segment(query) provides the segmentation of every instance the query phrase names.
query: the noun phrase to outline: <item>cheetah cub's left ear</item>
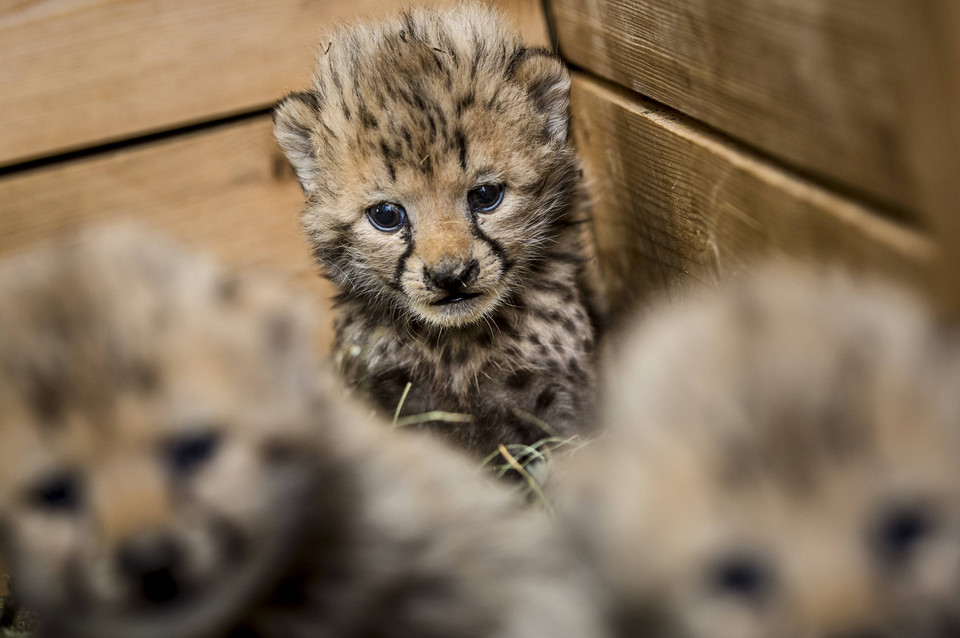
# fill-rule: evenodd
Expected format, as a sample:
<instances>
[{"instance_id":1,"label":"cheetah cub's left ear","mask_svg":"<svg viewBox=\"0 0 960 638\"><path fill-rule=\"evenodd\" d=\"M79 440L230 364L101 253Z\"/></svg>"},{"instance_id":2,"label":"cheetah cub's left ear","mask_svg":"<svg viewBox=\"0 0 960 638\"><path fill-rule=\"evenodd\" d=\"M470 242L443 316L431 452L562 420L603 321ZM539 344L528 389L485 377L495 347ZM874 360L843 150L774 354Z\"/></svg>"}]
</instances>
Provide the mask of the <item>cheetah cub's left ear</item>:
<instances>
[{"instance_id":1,"label":"cheetah cub's left ear","mask_svg":"<svg viewBox=\"0 0 960 638\"><path fill-rule=\"evenodd\" d=\"M284 97L277 104L273 111L274 135L285 155L293 167L304 192L309 195L316 187L316 181L320 168L312 138L313 132L319 123L319 95L311 92L295 92Z\"/></svg>"},{"instance_id":2,"label":"cheetah cub's left ear","mask_svg":"<svg viewBox=\"0 0 960 638\"><path fill-rule=\"evenodd\" d=\"M508 69L508 77L522 86L538 111L546 117L546 136L556 143L565 144L567 140L569 120L569 97L571 81L568 71L559 58L544 47L530 47L521 49L515 53Z\"/></svg>"}]
</instances>

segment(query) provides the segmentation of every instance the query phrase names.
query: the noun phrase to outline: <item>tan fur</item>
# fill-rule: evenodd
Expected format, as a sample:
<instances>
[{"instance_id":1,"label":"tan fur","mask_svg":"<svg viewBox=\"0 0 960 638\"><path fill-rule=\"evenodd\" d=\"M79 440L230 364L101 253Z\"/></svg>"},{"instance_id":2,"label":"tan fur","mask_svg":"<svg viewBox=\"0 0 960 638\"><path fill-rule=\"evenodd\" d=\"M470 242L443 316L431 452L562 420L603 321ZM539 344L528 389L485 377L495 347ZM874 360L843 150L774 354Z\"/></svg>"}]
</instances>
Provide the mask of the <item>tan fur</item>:
<instances>
[{"instance_id":1,"label":"tan fur","mask_svg":"<svg viewBox=\"0 0 960 638\"><path fill-rule=\"evenodd\" d=\"M820 276L775 268L658 314L640 328L623 353L623 364L610 376L611 389L603 411L609 434L569 462L556 488L566 518L604 579L621 635L718 638L947 637L960 632L960 392L960 360L954 339L939 329L920 303L894 289L837 275Z\"/></svg>"},{"instance_id":2,"label":"tan fur","mask_svg":"<svg viewBox=\"0 0 960 638\"><path fill-rule=\"evenodd\" d=\"M435 224L437 228L432 241L419 247L417 255L422 262L425 268L434 269L442 262L446 260L459 260L459 255L470 254L473 236L470 224L459 215L453 215L437 210L435 214Z\"/></svg>"},{"instance_id":3,"label":"tan fur","mask_svg":"<svg viewBox=\"0 0 960 638\"><path fill-rule=\"evenodd\" d=\"M308 311L279 283L253 275L230 276L165 239L129 229L108 229L28 253L0 265L0 490L0 552L9 559L16 598L40 615L44 635L80 638L234 636L297 637L376 636L525 637L602 635L587 578L558 533L539 512L525 510L510 491L483 481L475 464L432 441L371 421L365 410L340 400L342 391L315 371Z\"/></svg>"},{"instance_id":4,"label":"tan fur","mask_svg":"<svg viewBox=\"0 0 960 638\"><path fill-rule=\"evenodd\" d=\"M402 414L442 410L472 415L472 425L429 424L462 445L484 456L502 443L533 443L549 434L516 414L534 414L564 437L589 429L594 379L594 334L579 223L586 219L578 161L567 139L570 78L561 61L547 50L523 46L495 11L471 3L446 11L411 10L394 20L339 29L319 57L313 89L284 97L275 110L275 136L295 168L308 199L301 221L325 274L340 287L336 353L349 384L364 391L385 414L393 414L408 382L412 385ZM368 213L383 201L403 208L406 216L402 226L386 232L373 226ZM503 186L501 203L488 212L471 209L469 193L480 186ZM452 289L441 284L440 272L462 274L460 291L477 296L447 304Z\"/></svg>"}]
</instances>

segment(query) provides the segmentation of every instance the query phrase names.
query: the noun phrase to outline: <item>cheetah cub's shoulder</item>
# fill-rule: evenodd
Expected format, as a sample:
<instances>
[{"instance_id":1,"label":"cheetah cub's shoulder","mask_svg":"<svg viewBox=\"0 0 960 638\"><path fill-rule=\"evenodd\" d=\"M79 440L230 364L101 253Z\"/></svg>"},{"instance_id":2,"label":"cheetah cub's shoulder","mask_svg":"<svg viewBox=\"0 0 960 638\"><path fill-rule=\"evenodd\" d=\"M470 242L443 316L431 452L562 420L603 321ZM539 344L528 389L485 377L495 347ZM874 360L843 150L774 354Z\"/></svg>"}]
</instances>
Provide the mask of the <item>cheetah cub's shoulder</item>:
<instances>
[{"instance_id":1,"label":"cheetah cub's shoulder","mask_svg":"<svg viewBox=\"0 0 960 638\"><path fill-rule=\"evenodd\" d=\"M521 507L506 487L483 480L475 465L430 438L370 423L367 412L336 400L336 388L315 376L309 315L279 283L251 275L230 276L177 246L149 234L113 228L25 254L0 266L0 552L9 561L15 597L39 616L45 635L69 638L257 636L295 638L344 636L498 638L595 636L600 630L585 575L552 525L538 512Z\"/></svg>"},{"instance_id":2,"label":"cheetah cub's shoulder","mask_svg":"<svg viewBox=\"0 0 960 638\"><path fill-rule=\"evenodd\" d=\"M960 624L960 395L960 359L954 338L943 333L919 301L882 285L774 269L725 287L720 293L662 312L639 330L611 381L612 391L602 411L608 435L570 460L555 488L567 520L607 583L621 635L752 638L819 638L850 636L930 638L956 635Z\"/></svg>"},{"instance_id":3,"label":"cheetah cub's shoulder","mask_svg":"<svg viewBox=\"0 0 960 638\"><path fill-rule=\"evenodd\" d=\"M585 215L578 158L568 140L569 75L560 60L546 49L524 46L495 11L470 4L445 12L414 10L397 19L343 29L333 34L320 55L313 88L283 98L275 110L275 135L297 173L308 200L301 222L325 275L340 287L336 353L349 384L360 389L387 414L394 411L409 382L403 415L439 410L473 415L471 425L431 424L461 446L485 455L500 443L533 443L548 435L536 422L546 422L559 436L569 436L588 427L594 391L594 332L581 239Z\"/></svg>"}]
</instances>

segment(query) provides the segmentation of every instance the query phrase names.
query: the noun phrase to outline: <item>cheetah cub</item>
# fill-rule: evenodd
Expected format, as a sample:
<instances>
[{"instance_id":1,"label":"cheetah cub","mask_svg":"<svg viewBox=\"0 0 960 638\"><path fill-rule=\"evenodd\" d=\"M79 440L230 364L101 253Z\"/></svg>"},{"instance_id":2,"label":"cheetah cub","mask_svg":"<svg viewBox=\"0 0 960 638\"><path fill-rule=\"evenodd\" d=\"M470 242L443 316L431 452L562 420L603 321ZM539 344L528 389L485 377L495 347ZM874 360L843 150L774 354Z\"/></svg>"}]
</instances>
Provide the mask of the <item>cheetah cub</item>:
<instances>
[{"instance_id":1,"label":"cheetah cub","mask_svg":"<svg viewBox=\"0 0 960 638\"><path fill-rule=\"evenodd\" d=\"M548 521L517 503L506 486L486 483L474 464L422 435L394 431L369 421L365 411L331 400L337 390L316 378L308 316L276 284L248 276L228 276L176 246L147 234L113 229L26 254L0 266L0 550L10 562L15 596L40 616L44 635L79 638L239 636L294 637L381 636L513 637L601 635L585 577Z\"/></svg>"},{"instance_id":2,"label":"cheetah cub","mask_svg":"<svg viewBox=\"0 0 960 638\"><path fill-rule=\"evenodd\" d=\"M340 288L335 351L348 383L364 392L384 412L392 415L407 387L402 414L440 410L473 415L470 426L434 422L430 425L463 447L484 455L502 443L533 443L547 436L538 419L562 437L587 428L594 394L594 332L581 239L585 215L578 159L568 140L569 75L558 58L543 48L524 47L495 11L470 4L445 12L412 10L398 19L339 30L320 53L313 89L282 98L275 110L275 136L293 166L308 199L301 221L324 273Z\"/></svg>"},{"instance_id":3,"label":"cheetah cub","mask_svg":"<svg viewBox=\"0 0 960 638\"><path fill-rule=\"evenodd\" d=\"M566 518L605 581L620 636L711 638L946 637L960 635L960 363L954 341L941 332L918 302L890 288L832 276L807 276L777 269L729 286L720 294L668 310L644 326L628 348L603 411L609 434L570 460L556 489Z\"/></svg>"}]
</instances>

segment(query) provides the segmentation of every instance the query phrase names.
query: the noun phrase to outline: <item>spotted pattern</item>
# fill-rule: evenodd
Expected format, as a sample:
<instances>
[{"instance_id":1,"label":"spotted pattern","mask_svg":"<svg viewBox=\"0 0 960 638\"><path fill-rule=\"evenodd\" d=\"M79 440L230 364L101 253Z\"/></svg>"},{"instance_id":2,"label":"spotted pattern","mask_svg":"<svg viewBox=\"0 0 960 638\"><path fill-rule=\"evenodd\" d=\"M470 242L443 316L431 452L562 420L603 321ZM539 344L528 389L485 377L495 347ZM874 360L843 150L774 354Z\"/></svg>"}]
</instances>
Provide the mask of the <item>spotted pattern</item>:
<instances>
[{"instance_id":1,"label":"spotted pattern","mask_svg":"<svg viewBox=\"0 0 960 638\"><path fill-rule=\"evenodd\" d=\"M569 75L557 57L544 48L523 46L493 10L465 5L448 12L411 11L374 27L346 28L333 35L331 47L320 55L312 89L283 98L275 110L275 132L308 197L302 223L324 274L339 286L336 357L348 383L364 392L386 414L393 414L408 383L410 388L400 414L409 415L435 410L472 415L471 424L432 422L425 425L484 456L502 443L533 443L550 435L569 436L591 430L597 312L584 246L586 210L578 160L568 138ZM400 204L408 214L401 231L389 234L372 229L362 211L381 200ZM503 197L495 209L475 214L468 205L467 193L481 184L503 185ZM469 300L445 304L452 290L439 288L437 273L457 273Z\"/></svg>"}]
</instances>

